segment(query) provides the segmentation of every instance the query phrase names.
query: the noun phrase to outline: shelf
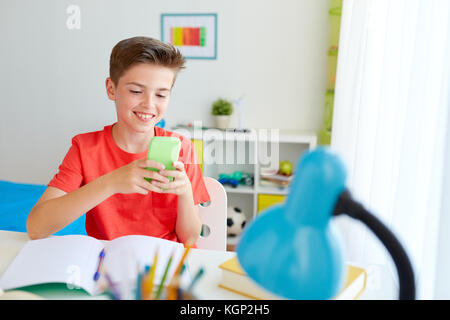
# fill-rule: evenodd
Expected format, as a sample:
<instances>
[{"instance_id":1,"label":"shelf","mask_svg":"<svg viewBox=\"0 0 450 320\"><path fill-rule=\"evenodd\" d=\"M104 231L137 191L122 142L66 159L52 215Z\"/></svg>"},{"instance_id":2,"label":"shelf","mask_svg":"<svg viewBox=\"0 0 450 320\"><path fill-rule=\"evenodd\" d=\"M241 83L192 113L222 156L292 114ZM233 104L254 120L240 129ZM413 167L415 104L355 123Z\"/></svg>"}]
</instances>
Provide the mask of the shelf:
<instances>
[{"instance_id":1,"label":"shelf","mask_svg":"<svg viewBox=\"0 0 450 320\"><path fill-rule=\"evenodd\" d=\"M277 187L261 186L257 187L256 189L252 187L244 186L240 186L236 188L233 188L228 186L224 186L225 189L227 193L244 194L264 194L283 195L287 195L289 192L289 188L287 189L282 189Z\"/></svg>"},{"instance_id":2,"label":"shelf","mask_svg":"<svg viewBox=\"0 0 450 320\"><path fill-rule=\"evenodd\" d=\"M275 141L273 142L286 143L293 143L308 144L314 147L317 143L317 134L311 131L295 130L283 129L279 131L279 141ZM266 142L271 139L269 139L266 137L258 136L258 142Z\"/></svg>"},{"instance_id":3,"label":"shelf","mask_svg":"<svg viewBox=\"0 0 450 320\"><path fill-rule=\"evenodd\" d=\"M236 170L252 174L254 178L254 186L239 185L235 188L228 184L223 185L227 195L227 206L238 206L250 221L258 216L258 208L285 200L291 188L281 188L275 185L264 186L260 184L261 179L260 170L266 168L274 168L278 166L278 161L290 161L296 169L301 156L307 151L317 147L317 133L310 131L286 129L252 129L248 133L213 130L199 126L196 131L192 128L179 128L174 131L196 140L196 153L201 156L203 176L208 176L218 180L219 175L224 173L233 174ZM233 247L235 239L228 239L228 245Z\"/></svg>"},{"instance_id":4,"label":"shelf","mask_svg":"<svg viewBox=\"0 0 450 320\"><path fill-rule=\"evenodd\" d=\"M228 131L216 128L207 128L179 127L175 126L170 128L171 131L176 132L185 136L191 139L207 140L211 140L216 141L220 136L219 140L242 141L249 141L253 142L257 140L257 133L256 129L251 129L247 132L238 132Z\"/></svg>"},{"instance_id":5,"label":"shelf","mask_svg":"<svg viewBox=\"0 0 450 320\"><path fill-rule=\"evenodd\" d=\"M280 143L295 143L308 144L313 148L317 145L317 136L316 132L310 131L290 129L250 129L248 133L226 131L213 128L205 128L205 130L200 129L194 130L194 128L173 127L169 129L185 136L191 139L195 139L207 141L211 140L215 141L220 140L256 142L268 142L268 141ZM275 141L271 141L272 136L268 137L262 134L261 130L269 131L272 130L278 130L278 139ZM212 129L215 131L208 131Z\"/></svg>"},{"instance_id":6,"label":"shelf","mask_svg":"<svg viewBox=\"0 0 450 320\"><path fill-rule=\"evenodd\" d=\"M287 189L283 188L274 187L264 186L260 186L256 188L256 193L261 194L259 193L265 194L282 195L286 195L288 194L290 189L288 187Z\"/></svg>"},{"instance_id":7,"label":"shelf","mask_svg":"<svg viewBox=\"0 0 450 320\"><path fill-rule=\"evenodd\" d=\"M228 186L224 186L225 189L227 193L236 193L247 194L251 194L255 193L255 191L254 187L244 186L243 185L235 188Z\"/></svg>"}]
</instances>

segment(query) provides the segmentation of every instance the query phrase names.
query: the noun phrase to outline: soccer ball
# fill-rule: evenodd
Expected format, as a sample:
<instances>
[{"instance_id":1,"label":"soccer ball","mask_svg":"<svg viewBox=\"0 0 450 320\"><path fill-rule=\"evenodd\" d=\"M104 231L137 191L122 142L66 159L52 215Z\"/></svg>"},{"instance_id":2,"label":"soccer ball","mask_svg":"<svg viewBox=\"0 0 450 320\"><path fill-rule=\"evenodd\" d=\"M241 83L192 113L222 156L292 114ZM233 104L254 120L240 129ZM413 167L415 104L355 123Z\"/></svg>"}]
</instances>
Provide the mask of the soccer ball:
<instances>
[{"instance_id":1,"label":"soccer ball","mask_svg":"<svg viewBox=\"0 0 450 320\"><path fill-rule=\"evenodd\" d=\"M236 237L240 235L246 224L247 220L245 213L239 208L237 207L228 207L227 210L227 235L230 237Z\"/></svg>"}]
</instances>

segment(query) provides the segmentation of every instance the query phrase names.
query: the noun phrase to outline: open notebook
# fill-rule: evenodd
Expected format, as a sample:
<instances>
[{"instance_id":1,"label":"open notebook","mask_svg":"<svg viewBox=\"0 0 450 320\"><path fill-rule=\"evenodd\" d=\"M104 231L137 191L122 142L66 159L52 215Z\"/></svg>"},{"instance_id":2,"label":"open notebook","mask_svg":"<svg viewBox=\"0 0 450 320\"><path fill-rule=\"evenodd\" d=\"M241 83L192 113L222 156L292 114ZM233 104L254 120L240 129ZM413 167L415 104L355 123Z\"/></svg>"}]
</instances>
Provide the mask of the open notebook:
<instances>
[{"instance_id":1,"label":"open notebook","mask_svg":"<svg viewBox=\"0 0 450 320\"><path fill-rule=\"evenodd\" d=\"M114 283L127 283L131 286L136 284L137 274L147 265L151 265L156 251L158 252L158 261L155 273L155 285L159 284L169 259L173 255L172 260L165 283L167 284L175 270L184 252L183 244L154 237L139 235L131 235L120 237L105 243L92 237L81 235L68 235L64 236L56 236L44 239L28 241L4 273L0 280L0 288L5 290L43 283L67 283L68 288L80 287L90 294L95 295L101 293L104 289L101 284L102 276L98 281L94 281L94 275L98 268L100 252L104 249L105 255L102 264ZM189 284L189 276L186 269L181 278L181 286Z\"/></svg>"}]
</instances>

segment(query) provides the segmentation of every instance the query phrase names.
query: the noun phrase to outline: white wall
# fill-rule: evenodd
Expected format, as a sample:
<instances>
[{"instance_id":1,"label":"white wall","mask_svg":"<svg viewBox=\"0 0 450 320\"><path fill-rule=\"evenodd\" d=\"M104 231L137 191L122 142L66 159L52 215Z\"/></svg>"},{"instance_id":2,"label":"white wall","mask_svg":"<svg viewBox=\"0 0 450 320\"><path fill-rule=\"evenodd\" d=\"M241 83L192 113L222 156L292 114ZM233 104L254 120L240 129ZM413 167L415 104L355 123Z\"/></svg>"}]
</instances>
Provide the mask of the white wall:
<instances>
[{"instance_id":1,"label":"white wall","mask_svg":"<svg viewBox=\"0 0 450 320\"><path fill-rule=\"evenodd\" d=\"M218 97L234 99L245 93L243 121L244 127L320 130L327 80L328 14L329 0L289 0L271 1L249 0L189 0L154 1L144 0L119 1L93 0L0 0L0 144L0 179L22 182L47 183L54 173L70 145L71 137L78 133L102 129L106 125L116 121L114 103L108 100L105 93L104 82L109 70L109 57L112 47L122 39L138 35L160 38L160 13L209 12L218 13L218 49L217 60L188 60L187 69L179 75L166 116L168 126L200 119L204 125L213 125L210 113L211 102ZM73 3L81 8L81 30L70 30L66 27L67 7Z\"/></svg>"}]
</instances>

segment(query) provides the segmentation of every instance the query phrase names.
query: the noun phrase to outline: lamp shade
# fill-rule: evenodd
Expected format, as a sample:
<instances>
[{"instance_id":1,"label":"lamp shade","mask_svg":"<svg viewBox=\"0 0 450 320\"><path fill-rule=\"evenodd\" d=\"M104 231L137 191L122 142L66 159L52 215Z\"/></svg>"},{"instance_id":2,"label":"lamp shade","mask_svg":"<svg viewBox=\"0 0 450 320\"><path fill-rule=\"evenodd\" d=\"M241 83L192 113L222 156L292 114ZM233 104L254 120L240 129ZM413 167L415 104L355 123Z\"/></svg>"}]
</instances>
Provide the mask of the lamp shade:
<instances>
[{"instance_id":1,"label":"lamp shade","mask_svg":"<svg viewBox=\"0 0 450 320\"><path fill-rule=\"evenodd\" d=\"M333 210L341 194L345 188L346 172L343 164L338 157L325 148L319 148L305 154L300 160L296 169L290 192L284 204L273 206L263 212L245 229L237 246L237 256L240 264L250 278L267 290L281 297L289 299L328 299L334 297L342 287L345 274L343 247L342 242L338 233L330 222L333 215Z\"/></svg>"}]
</instances>

